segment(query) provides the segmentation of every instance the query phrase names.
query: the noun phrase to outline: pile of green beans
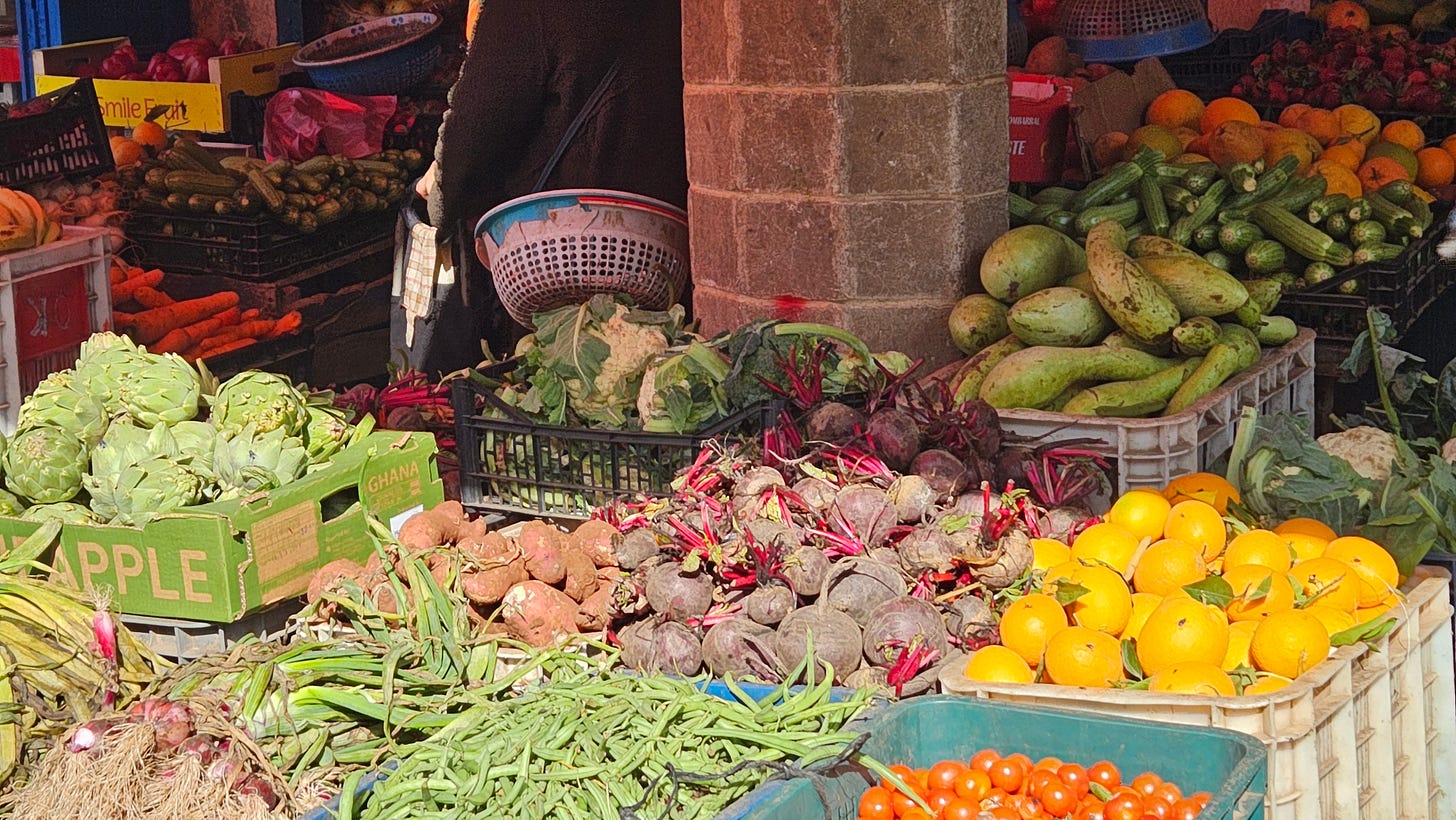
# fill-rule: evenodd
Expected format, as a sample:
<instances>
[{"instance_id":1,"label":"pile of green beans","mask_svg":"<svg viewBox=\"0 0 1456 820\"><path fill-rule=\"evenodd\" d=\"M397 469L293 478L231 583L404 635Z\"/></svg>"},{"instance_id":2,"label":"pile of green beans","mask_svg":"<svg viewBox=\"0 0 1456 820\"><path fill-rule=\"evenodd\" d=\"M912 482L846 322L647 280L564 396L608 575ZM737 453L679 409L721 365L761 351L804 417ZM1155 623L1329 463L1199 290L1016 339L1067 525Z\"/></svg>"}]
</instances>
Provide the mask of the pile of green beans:
<instances>
[{"instance_id":1,"label":"pile of green beans","mask_svg":"<svg viewBox=\"0 0 1456 820\"><path fill-rule=\"evenodd\" d=\"M423 816L443 818L618 818L625 808L637 817L710 818L773 774L769 766L749 765L722 777L673 778L671 774L723 775L746 761L809 765L837 758L858 735L841 729L868 706L872 695L865 689L841 702L832 702L829 677L795 690L785 685L757 701L730 683L734 700L720 699L701 690L702 681L580 671L506 700L487 698L458 715L434 737L404 749L398 769L356 800L353 787L362 773L344 784L339 820L382 820ZM878 773L889 774L884 765L856 753L855 759Z\"/></svg>"}]
</instances>

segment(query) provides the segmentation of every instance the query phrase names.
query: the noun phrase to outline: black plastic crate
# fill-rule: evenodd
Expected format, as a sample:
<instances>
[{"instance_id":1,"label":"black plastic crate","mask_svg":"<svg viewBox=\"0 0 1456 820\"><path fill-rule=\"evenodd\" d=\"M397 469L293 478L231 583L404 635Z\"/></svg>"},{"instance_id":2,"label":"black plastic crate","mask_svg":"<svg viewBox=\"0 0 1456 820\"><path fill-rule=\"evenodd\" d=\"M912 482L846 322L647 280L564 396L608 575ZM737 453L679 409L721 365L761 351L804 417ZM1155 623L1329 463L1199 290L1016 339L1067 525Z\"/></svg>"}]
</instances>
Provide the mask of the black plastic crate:
<instances>
[{"instance_id":1,"label":"black plastic crate","mask_svg":"<svg viewBox=\"0 0 1456 820\"><path fill-rule=\"evenodd\" d=\"M500 401L492 391L467 378L453 382L452 393L462 504L473 511L580 519L588 518L593 508L625 495L659 495L669 491L672 479L696 460L709 441L758 437L771 418L773 403L743 409L692 435L633 432L552 426L531 421ZM506 362L483 369L482 374L497 379L516 365ZM483 400L490 415L483 415L477 400Z\"/></svg>"},{"instance_id":2,"label":"black plastic crate","mask_svg":"<svg viewBox=\"0 0 1456 820\"><path fill-rule=\"evenodd\" d=\"M14 188L59 178L102 174L114 170L114 163L98 100L91 79L81 79L71 85L35 98L50 100L49 110L12 119L0 119L0 186Z\"/></svg>"},{"instance_id":3,"label":"black plastic crate","mask_svg":"<svg viewBox=\"0 0 1456 820\"><path fill-rule=\"evenodd\" d=\"M1307 39L1318 34L1321 28L1319 23L1302 14L1297 14L1284 10L1265 10L1250 29L1227 29L1220 32L1211 43L1197 50L1159 58L1178 88L1190 91L1206 100L1227 94L1237 80L1247 72L1254 57L1267 50L1274 42L1282 40Z\"/></svg>"},{"instance_id":4,"label":"black plastic crate","mask_svg":"<svg viewBox=\"0 0 1456 820\"><path fill-rule=\"evenodd\" d=\"M323 226L311 235L285 231L282 225L271 220L241 217L197 216L136 211L127 219L127 236L136 242L146 263L173 273L213 274L253 280L276 280L325 262L393 234L395 215L392 210L353 216Z\"/></svg>"}]
</instances>

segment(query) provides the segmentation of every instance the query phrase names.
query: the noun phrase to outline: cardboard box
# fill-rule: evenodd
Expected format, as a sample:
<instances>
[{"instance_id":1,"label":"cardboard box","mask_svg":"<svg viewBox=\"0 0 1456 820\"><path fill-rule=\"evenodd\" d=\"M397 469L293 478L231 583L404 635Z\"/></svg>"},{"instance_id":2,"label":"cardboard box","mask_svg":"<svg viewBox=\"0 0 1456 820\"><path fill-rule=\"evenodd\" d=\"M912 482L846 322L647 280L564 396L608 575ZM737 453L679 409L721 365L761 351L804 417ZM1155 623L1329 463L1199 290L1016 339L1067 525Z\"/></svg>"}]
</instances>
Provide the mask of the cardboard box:
<instances>
[{"instance_id":1,"label":"cardboard box","mask_svg":"<svg viewBox=\"0 0 1456 820\"><path fill-rule=\"evenodd\" d=\"M408 516L443 501L433 436L420 433L376 432L362 443L343 452L329 467L279 489L246 499L207 504L160 517L141 527L64 525L58 547L48 558L57 580L80 589L108 588L119 611L127 614L229 623L272 603L304 594L313 572L333 560L345 558L363 562L374 551L365 511L389 523L395 532ZM14 518L0 518L0 537L13 546L31 534L39 525Z\"/></svg>"},{"instance_id":2,"label":"cardboard box","mask_svg":"<svg viewBox=\"0 0 1456 820\"><path fill-rule=\"evenodd\" d=\"M1009 113L1010 161L1009 182L1044 184L1060 182L1063 174L1073 88L1062 78L1041 75L1019 74L1011 78Z\"/></svg>"},{"instance_id":3,"label":"cardboard box","mask_svg":"<svg viewBox=\"0 0 1456 820\"><path fill-rule=\"evenodd\" d=\"M278 90L281 75L293 70L291 59L299 46L290 44L269 49L209 59L209 83L199 83L98 79L94 81L105 125L116 127L131 127L142 121L155 106L166 105L169 110L157 121L164 129L224 134L229 130L229 96L237 91L254 97ZM111 38L36 50L32 54L36 88L43 93L74 83L76 66L99 63L128 38Z\"/></svg>"},{"instance_id":4,"label":"cardboard box","mask_svg":"<svg viewBox=\"0 0 1456 820\"><path fill-rule=\"evenodd\" d=\"M1091 157L1091 147L1101 135L1115 131L1130 134L1142 125L1146 109L1159 94L1177 87L1158 58L1147 58L1136 63L1133 74L1116 71L1078 90L1072 97L1072 118L1074 129L1083 152L1083 166L1090 169L1095 167Z\"/></svg>"}]
</instances>

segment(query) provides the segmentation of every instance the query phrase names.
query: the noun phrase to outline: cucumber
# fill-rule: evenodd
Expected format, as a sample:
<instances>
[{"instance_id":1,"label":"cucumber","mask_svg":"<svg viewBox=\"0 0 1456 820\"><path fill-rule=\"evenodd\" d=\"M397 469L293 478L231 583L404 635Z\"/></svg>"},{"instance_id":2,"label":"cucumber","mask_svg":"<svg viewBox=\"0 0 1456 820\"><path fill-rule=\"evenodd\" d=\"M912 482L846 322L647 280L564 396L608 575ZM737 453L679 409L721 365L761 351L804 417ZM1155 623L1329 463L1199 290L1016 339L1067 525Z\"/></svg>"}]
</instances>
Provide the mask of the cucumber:
<instances>
[{"instance_id":1,"label":"cucumber","mask_svg":"<svg viewBox=\"0 0 1456 820\"><path fill-rule=\"evenodd\" d=\"M1288 254L1284 245L1277 241L1264 238L1253 243L1244 252L1244 262L1250 272L1258 274L1270 274L1285 268L1288 260Z\"/></svg>"},{"instance_id":2,"label":"cucumber","mask_svg":"<svg viewBox=\"0 0 1456 820\"><path fill-rule=\"evenodd\" d=\"M1351 200L1349 207L1346 210L1346 215L1352 224L1372 218L1373 212L1370 201L1365 197L1361 197Z\"/></svg>"},{"instance_id":3,"label":"cucumber","mask_svg":"<svg viewBox=\"0 0 1456 820\"><path fill-rule=\"evenodd\" d=\"M1008 192L1008 214L1010 221L1013 225L1027 224L1032 212L1036 207L1033 202L1014 193Z\"/></svg>"},{"instance_id":4,"label":"cucumber","mask_svg":"<svg viewBox=\"0 0 1456 820\"><path fill-rule=\"evenodd\" d=\"M1387 236L1386 228L1380 222L1373 220L1367 220L1352 225L1347 236L1351 244L1361 246L1384 242Z\"/></svg>"},{"instance_id":5,"label":"cucumber","mask_svg":"<svg viewBox=\"0 0 1456 820\"><path fill-rule=\"evenodd\" d=\"M1405 207L1414 196L1413 184L1406 180L1394 180L1379 189L1380 195L1396 205Z\"/></svg>"},{"instance_id":6,"label":"cucumber","mask_svg":"<svg viewBox=\"0 0 1456 820\"><path fill-rule=\"evenodd\" d=\"M1359 245L1354 254L1356 264L1360 264L1393 260L1399 257L1404 250L1402 246L1377 241Z\"/></svg>"},{"instance_id":7,"label":"cucumber","mask_svg":"<svg viewBox=\"0 0 1456 820\"><path fill-rule=\"evenodd\" d=\"M1219 167L1212 163L1200 163L1191 167L1188 173L1183 176L1182 186L1196 196L1200 196L1208 191L1216 181L1220 179Z\"/></svg>"},{"instance_id":8,"label":"cucumber","mask_svg":"<svg viewBox=\"0 0 1456 820\"><path fill-rule=\"evenodd\" d=\"M1071 201L1076 194L1073 190L1064 187L1052 186L1037 192L1030 197L1031 201L1038 205L1052 204L1059 206L1064 206Z\"/></svg>"},{"instance_id":9,"label":"cucumber","mask_svg":"<svg viewBox=\"0 0 1456 820\"><path fill-rule=\"evenodd\" d=\"M1187 247L1192 240L1193 233L1200 227L1212 221L1217 214L1220 206L1227 195L1229 187L1227 181L1217 180L1199 199L1198 205L1194 211L1177 220L1170 231L1170 237L1174 242Z\"/></svg>"},{"instance_id":10,"label":"cucumber","mask_svg":"<svg viewBox=\"0 0 1456 820\"><path fill-rule=\"evenodd\" d=\"M1288 185L1279 193L1262 203L1268 205L1292 212L1302 212L1317 198L1324 195L1327 183L1323 176L1318 175L1297 180Z\"/></svg>"},{"instance_id":11,"label":"cucumber","mask_svg":"<svg viewBox=\"0 0 1456 820\"><path fill-rule=\"evenodd\" d=\"M1220 248L1227 254L1242 254L1254 243L1265 238L1261 229L1251 222L1240 220L1235 220L1222 224L1218 238Z\"/></svg>"},{"instance_id":12,"label":"cucumber","mask_svg":"<svg viewBox=\"0 0 1456 820\"><path fill-rule=\"evenodd\" d=\"M1312 224L1317 225L1334 213L1346 211L1350 205L1351 201L1347 194L1340 193L1321 196L1310 204L1307 213L1307 220Z\"/></svg>"},{"instance_id":13,"label":"cucumber","mask_svg":"<svg viewBox=\"0 0 1456 820\"><path fill-rule=\"evenodd\" d=\"M1148 233L1160 236L1166 235L1171 225L1169 215L1163 197L1161 189L1154 177L1145 175L1139 180L1137 187L1139 202L1148 224Z\"/></svg>"},{"instance_id":14,"label":"cucumber","mask_svg":"<svg viewBox=\"0 0 1456 820\"><path fill-rule=\"evenodd\" d=\"M1171 211L1179 213L1190 213L1197 207L1197 197L1188 189L1182 186L1165 182L1159 186L1165 204Z\"/></svg>"},{"instance_id":15,"label":"cucumber","mask_svg":"<svg viewBox=\"0 0 1456 820\"><path fill-rule=\"evenodd\" d=\"M1301 278L1306 287L1316 287L1336 277L1336 270L1332 265L1322 262L1311 262L1305 269Z\"/></svg>"},{"instance_id":16,"label":"cucumber","mask_svg":"<svg viewBox=\"0 0 1456 820\"><path fill-rule=\"evenodd\" d=\"M1234 261L1228 254L1221 250L1217 249L1212 249L1203 254L1203 258L1211 264L1223 271L1230 272L1234 269Z\"/></svg>"},{"instance_id":17,"label":"cucumber","mask_svg":"<svg viewBox=\"0 0 1456 820\"><path fill-rule=\"evenodd\" d=\"M1077 216L1070 211L1062 210L1056 210L1046 217L1044 225L1069 236L1075 236L1075 224Z\"/></svg>"},{"instance_id":18,"label":"cucumber","mask_svg":"<svg viewBox=\"0 0 1456 820\"><path fill-rule=\"evenodd\" d=\"M1348 236L1350 225L1349 217L1344 213L1336 212L1329 215L1324 221L1322 228L1331 237L1339 239Z\"/></svg>"},{"instance_id":19,"label":"cucumber","mask_svg":"<svg viewBox=\"0 0 1456 820\"><path fill-rule=\"evenodd\" d=\"M1080 213L1090 208L1109 203L1121 195L1132 190L1144 173L1143 168L1133 160L1115 164L1107 173L1091 182L1066 203L1067 210Z\"/></svg>"},{"instance_id":20,"label":"cucumber","mask_svg":"<svg viewBox=\"0 0 1456 820\"><path fill-rule=\"evenodd\" d=\"M1229 168L1224 175L1232 190L1246 193L1253 192L1257 189L1257 169L1251 163L1236 163Z\"/></svg>"},{"instance_id":21,"label":"cucumber","mask_svg":"<svg viewBox=\"0 0 1456 820\"><path fill-rule=\"evenodd\" d=\"M1134 199L1085 209L1075 218L1075 228L1079 236L1084 236L1094 227L1101 222L1109 220L1115 221L1125 227L1137 221L1140 209L1138 201Z\"/></svg>"},{"instance_id":22,"label":"cucumber","mask_svg":"<svg viewBox=\"0 0 1456 820\"><path fill-rule=\"evenodd\" d=\"M1201 251L1210 251L1219 247L1219 239L1220 227L1216 224L1205 224L1194 231L1192 239L1196 248Z\"/></svg>"}]
</instances>

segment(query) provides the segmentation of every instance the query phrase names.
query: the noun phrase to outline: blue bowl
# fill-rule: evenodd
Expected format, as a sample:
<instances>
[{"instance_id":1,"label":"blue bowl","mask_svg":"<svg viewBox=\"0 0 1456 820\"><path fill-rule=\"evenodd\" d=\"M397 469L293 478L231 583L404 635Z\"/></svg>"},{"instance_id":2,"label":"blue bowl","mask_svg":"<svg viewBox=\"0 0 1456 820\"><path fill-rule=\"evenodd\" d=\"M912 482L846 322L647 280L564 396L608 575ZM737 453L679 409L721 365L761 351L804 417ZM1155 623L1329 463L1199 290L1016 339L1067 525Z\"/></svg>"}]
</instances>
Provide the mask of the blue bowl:
<instances>
[{"instance_id":1,"label":"blue bowl","mask_svg":"<svg viewBox=\"0 0 1456 820\"><path fill-rule=\"evenodd\" d=\"M377 18L333 32L301 48L294 57L294 64L304 70L317 87L324 90L355 95L392 95L407 92L429 77L441 56L442 46L437 35L441 22L439 16L429 13L414 13Z\"/></svg>"}]
</instances>

